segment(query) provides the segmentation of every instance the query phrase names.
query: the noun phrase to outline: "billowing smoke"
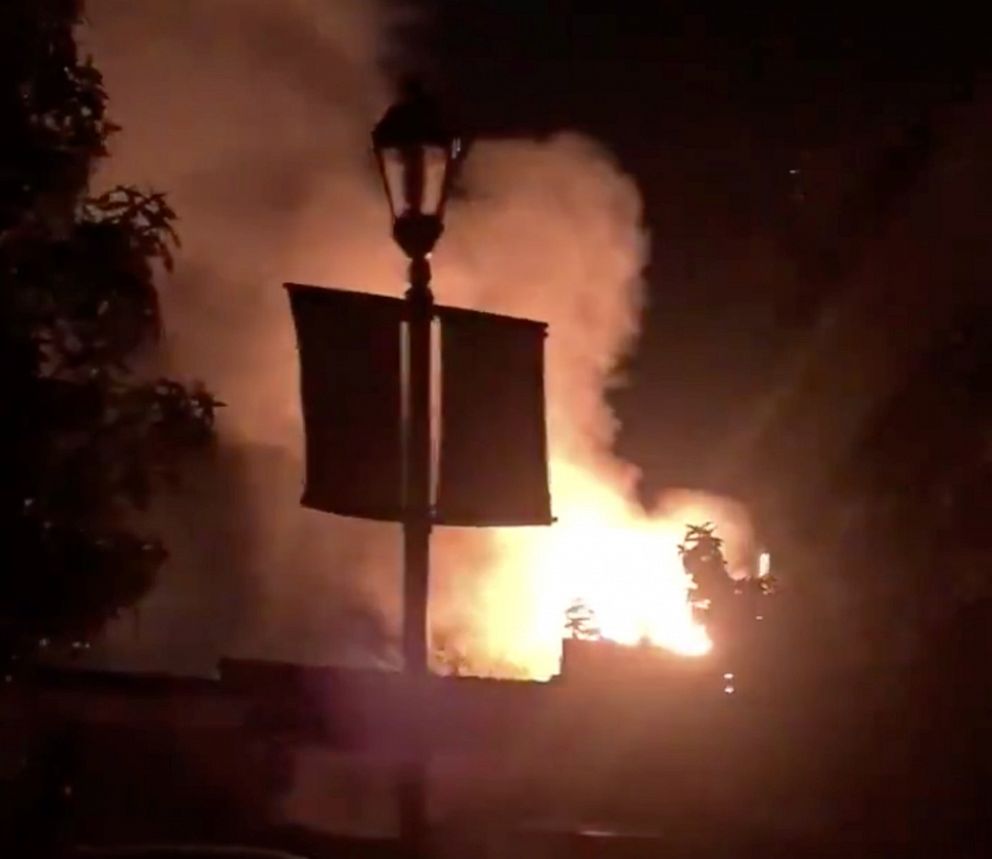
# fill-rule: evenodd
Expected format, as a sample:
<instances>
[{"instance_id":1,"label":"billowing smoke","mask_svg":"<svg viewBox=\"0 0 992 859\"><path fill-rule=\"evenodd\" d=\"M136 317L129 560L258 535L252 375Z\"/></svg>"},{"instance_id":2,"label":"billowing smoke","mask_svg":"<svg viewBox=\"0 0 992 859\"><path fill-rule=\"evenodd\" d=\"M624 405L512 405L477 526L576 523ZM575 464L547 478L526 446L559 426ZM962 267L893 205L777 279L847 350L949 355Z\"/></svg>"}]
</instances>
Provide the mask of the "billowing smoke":
<instances>
[{"instance_id":1,"label":"billowing smoke","mask_svg":"<svg viewBox=\"0 0 992 859\"><path fill-rule=\"evenodd\" d=\"M165 190L180 215L181 250L177 274L161 283L167 331L163 358L169 373L204 380L227 405L221 417L219 454L187 479L184 494L161 505L172 556L158 588L143 607L135 640L123 629L112 630L107 647L140 663L204 669L224 652L308 661L388 659L397 619L400 577L398 527L337 519L300 509L301 435L293 331L281 283L290 280L396 294L404 288L404 261L389 240L384 201L368 155L368 131L392 96L379 67L401 22L383 5L364 0L90 0L89 43L106 78L113 114L123 127L99 183L137 182ZM566 133L544 140L479 141L463 168L464 197L452 206L435 261L435 290L441 301L548 321L548 388L555 502L575 471L612 488L619 504L628 505L637 473L609 455L616 423L603 398L616 364L636 338L647 249L637 189L603 147L581 136ZM519 664L526 656L504 633L507 612L525 618L535 597L531 571L498 561L507 541L541 537L456 531L438 535L432 586L434 627L478 668Z\"/></svg>"}]
</instances>

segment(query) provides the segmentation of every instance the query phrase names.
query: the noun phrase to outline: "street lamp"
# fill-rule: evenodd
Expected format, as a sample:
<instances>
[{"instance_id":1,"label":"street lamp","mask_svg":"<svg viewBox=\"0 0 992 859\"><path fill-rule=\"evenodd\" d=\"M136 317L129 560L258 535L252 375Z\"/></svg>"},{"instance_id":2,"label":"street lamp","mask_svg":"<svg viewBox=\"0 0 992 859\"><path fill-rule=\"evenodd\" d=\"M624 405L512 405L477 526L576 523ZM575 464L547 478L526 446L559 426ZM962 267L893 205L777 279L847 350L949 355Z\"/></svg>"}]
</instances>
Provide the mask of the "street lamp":
<instances>
[{"instance_id":1,"label":"street lamp","mask_svg":"<svg viewBox=\"0 0 992 859\"><path fill-rule=\"evenodd\" d=\"M372 132L372 141L391 214L393 237L410 260L406 313L408 333L408 381L405 392L404 460L404 598L403 643L404 666L407 672L415 675L427 673L427 606L429 563L429 542L433 516L431 490L431 327L433 316L433 298L430 288L431 273L428 258L442 232L444 211L460 145L443 122L439 109L416 83L407 84L402 99L389 108Z\"/></svg>"},{"instance_id":2,"label":"street lamp","mask_svg":"<svg viewBox=\"0 0 992 859\"><path fill-rule=\"evenodd\" d=\"M427 96L418 85L409 84L402 99L389 108L372 133L373 145L392 217L394 239L411 260L423 259L429 255L443 230L443 216L456 161L460 152L460 142L446 127L436 103Z\"/></svg>"},{"instance_id":3,"label":"street lamp","mask_svg":"<svg viewBox=\"0 0 992 859\"><path fill-rule=\"evenodd\" d=\"M412 679L411 691L419 687L419 679L427 675L429 566L430 537L433 524L431 422L431 330L434 313L429 256L442 232L444 211L460 146L458 140L447 130L436 105L415 84L407 87L403 98L386 112L372 132L372 141L391 214L393 237L410 261L406 308L408 375L405 387L403 519L404 560L402 641L404 670ZM421 696L412 696L409 754L400 774L398 795L401 839L408 859L422 859L426 854L427 810L426 783L426 755L420 712Z\"/></svg>"}]
</instances>

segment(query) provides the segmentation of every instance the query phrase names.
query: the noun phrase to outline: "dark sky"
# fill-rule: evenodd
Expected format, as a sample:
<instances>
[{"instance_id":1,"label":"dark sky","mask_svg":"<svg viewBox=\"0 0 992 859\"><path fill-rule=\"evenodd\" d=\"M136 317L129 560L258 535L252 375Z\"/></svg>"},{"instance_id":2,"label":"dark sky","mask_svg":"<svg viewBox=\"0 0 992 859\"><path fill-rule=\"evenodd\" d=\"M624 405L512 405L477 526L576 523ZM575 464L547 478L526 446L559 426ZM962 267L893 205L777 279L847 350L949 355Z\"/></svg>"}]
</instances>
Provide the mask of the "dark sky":
<instances>
[{"instance_id":1,"label":"dark sky","mask_svg":"<svg viewBox=\"0 0 992 859\"><path fill-rule=\"evenodd\" d=\"M933 127L946 107L972 99L983 28L948 9L915 11L912 4L862 4L860 11L842 12L832 4L798 4L765 13L750 2L729 10L705 4L556 2L529 0L430 0L417 38L435 85L471 134L487 135L542 134L565 128L585 131L608 145L642 188L654 248L648 273L650 303L640 346L629 365L631 385L613 397L624 426L619 450L645 468L646 491L665 484L691 484L738 492L741 481L712 452L725 446L732 424L745 420L772 387L772 378L808 335L854 269L863 264L866 244L884 227L932 156Z\"/></svg>"}]
</instances>

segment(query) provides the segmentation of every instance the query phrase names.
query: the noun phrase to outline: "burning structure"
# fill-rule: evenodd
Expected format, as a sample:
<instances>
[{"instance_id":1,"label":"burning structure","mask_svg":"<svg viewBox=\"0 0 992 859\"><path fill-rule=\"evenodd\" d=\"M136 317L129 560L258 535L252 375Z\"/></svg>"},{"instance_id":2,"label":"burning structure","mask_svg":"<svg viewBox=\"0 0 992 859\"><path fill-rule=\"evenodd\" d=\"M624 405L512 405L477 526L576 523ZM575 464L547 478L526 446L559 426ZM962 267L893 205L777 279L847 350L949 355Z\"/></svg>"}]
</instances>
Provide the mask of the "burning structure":
<instances>
[{"instance_id":1,"label":"burning structure","mask_svg":"<svg viewBox=\"0 0 992 859\"><path fill-rule=\"evenodd\" d=\"M761 552L755 560L753 576L744 571L736 577L730 576L722 542L711 523L687 526L685 537L678 549L689 585L687 601L695 623L705 631L707 645L700 652L688 651L681 654L673 648L660 646L653 640L646 626L637 644L603 635L596 610L581 598L574 599L565 613L561 676L577 675L608 678L617 674L661 678L674 671L676 676L712 672L712 663L749 661L753 655L756 639L754 625L764 620L764 609L757 600L774 592L776 580L771 576L769 552ZM723 671L724 692L735 692L734 673ZM711 660L692 659L706 654L714 656Z\"/></svg>"}]
</instances>

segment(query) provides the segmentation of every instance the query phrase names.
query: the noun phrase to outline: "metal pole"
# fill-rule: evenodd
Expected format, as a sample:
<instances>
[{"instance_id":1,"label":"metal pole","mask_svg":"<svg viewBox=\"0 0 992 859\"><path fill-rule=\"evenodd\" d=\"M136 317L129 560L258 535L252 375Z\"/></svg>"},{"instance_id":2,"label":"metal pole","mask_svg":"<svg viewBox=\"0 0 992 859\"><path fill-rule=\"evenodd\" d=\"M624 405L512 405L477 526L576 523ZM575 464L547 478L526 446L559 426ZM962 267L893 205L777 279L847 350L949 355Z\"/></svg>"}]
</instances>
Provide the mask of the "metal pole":
<instances>
[{"instance_id":1,"label":"metal pole","mask_svg":"<svg viewBox=\"0 0 992 859\"><path fill-rule=\"evenodd\" d=\"M408 746L399 785L400 836L407 856L417 859L426 856L427 815L426 776L426 752L422 730L423 678L427 676L429 547L431 528L431 332L433 312L433 297L429 286L431 274L428 259L422 257L411 260L409 272L410 285L406 294L409 346L405 480L403 619L402 641L404 665L410 698Z\"/></svg>"},{"instance_id":2,"label":"metal pole","mask_svg":"<svg viewBox=\"0 0 992 859\"><path fill-rule=\"evenodd\" d=\"M407 673L416 676L425 675L427 667L427 608L429 565L429 544L431 529L431 330L433 311L433 296L429 285L431 273L428 261L420 257L410 263L410 286L406 294L409 340L408 419L405 483L406 513L404 521L404 601L403 646L404 666Z\"/></svg>"}]
</instances>

